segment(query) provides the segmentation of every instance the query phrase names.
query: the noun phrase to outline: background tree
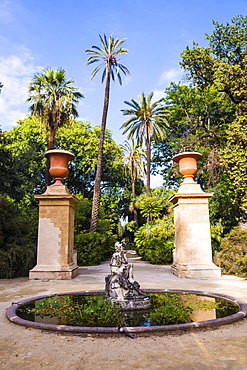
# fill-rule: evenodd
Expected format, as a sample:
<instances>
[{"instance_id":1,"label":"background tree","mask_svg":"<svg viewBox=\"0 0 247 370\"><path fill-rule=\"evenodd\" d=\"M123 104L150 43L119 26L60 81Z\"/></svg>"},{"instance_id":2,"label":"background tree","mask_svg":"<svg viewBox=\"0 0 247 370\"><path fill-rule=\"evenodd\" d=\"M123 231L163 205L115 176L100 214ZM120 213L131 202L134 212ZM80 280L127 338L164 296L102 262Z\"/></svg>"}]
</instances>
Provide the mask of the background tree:
<instances>
[{"instance_id":1,"label":"background tree","mask_svg":"<svg viewBox=\"0 0 247 370\"><path fill-rule=\"evenodd\" d=\"M104 101L101 125L100 140L99 145L97 167L95 179L93 201L91 224L90 230L93 232L96 231L97 225L98 213L100 201L101 189L100 190L101 182L102 164L104 139L109 103L110 85L111 77L114 82L117 78L121 86L122 85L121 72L125 75L130 73L127 67L120 63L117 57L120 54L127 54L128 50L121 47L122 43L127 39L115 39L112 34L107 41L106 35L103 37L99 36L101 43L101 48L97 46L92 46L92 49L86 50L86 52L89 56L87 63L87 65L101 61L101 63L94 68L91 74L91 81L102 67L103 68L102 79L102 84L105 80L105 86Z\"/></svg>"},{"instance_id":2,"label":"background tree","mask_svg":"<svg viewBox=\"0 0 247 370\"><path fill-rule=\"evenodd\" d=\"M131 143L127 142L126 140L122 146L125 156L124 155L123 159L125 170L129 173L131 180L131 187L132 203L134 202L136 195L135 186L136 188L136 180L141 178L143 176L144 172L143 158L144 154L143 149L140 145L140 143L135 142L132 138ZM134 219L134 220L137 226L138 224L138 218L137 211L135 207L133 207Z\"/></svg>"},{"instance_id":3,"label":"background tree","mask_svg":"<svg viewBox=\"0 0 247 370\"><path fill-rule=\"evenodd\" d=\"M30 194L31 198L36 193L40 193L44 192L44 186L43 182L45 169L45 160L44 155L49 134L49 128L38 124L38 118L32 116L19 122L12 130L3 133L2 146L3 150L11 155L12 167L16 169L17 164L21 161L18 172L9 171L9 174L16 174L15 179L18 174L20 178L18 184L22 183L21 190L26 194ZM99 143L99 127L93 127L88 123L75 121L72 125L68 123L59 129L56 136L56 148L69 150L75 154L75 159L69 165L69 174L65 182L71 192L77 195L81 194L84 197L91 199L92 195L97 162L97 154L95 150ZM118 174L123 172L122 153L121 149L113 140L110 132L106 129L105 141L104 170L102 174L102 187L103 191L108 188L125 186L125 179ZM1 185L5 187L10 180L6 177L6 182ZM3 168L3 176L6 175Z\"/></svg>"},{"instance_id":4,"label":"background tree","mask_svg":"<svg viewBox=\"0 0 247 370\"><path fill-rule=\"evenodd\" d=\"M37 203L32 195L44 192L44 183L45 161L44 154L47 149L47 141L49 134L49 128L38 124L40 118L32 116L21 121L11 130L0 135L0 152L2 160L0 164L0 208L2 212L0 219L0 254L1 258L0 269L1 277L10 277L26 275L35 263L36 243L38 214ZM102 201L99 212L99 218L97 233L90 234L92 238L88 236L91 215L93 186L97 162L97 153L95 149L99 142L100 127L92 128L90 124L76 121L72 125L67 123L57 131L55 147L72 151L76 156L70 166L69 176L65 179L65 183L71 192L77 195L81 201L76 209L75 226L75 241L78 248L79 259L80 263L98 263L103 259L108 257L116 240L119 220L122 216L128 200L123 197L126 181L124 176L118 176L123 172L122 151L112 138L110 132L106 130L105 137L104 160L104 170L102 174ZM32 232L32 241L30 237Z\"/></svg>"},{"instance_id":5,"label":"background tree","mask_svg":"<svg viewBox=\"0 0 247 370\"><path fill-rule=\"evenodd\" d=\"M228 96L218 91L215 86L207 86L202 90L192 85L185 85L172 83L165 91L165 97L164 101L166 106L167 118L169 125L165 130L166 140L162 141L154 146L153 163L153 168L163 174L167 185L171 186L176 184L178 180L178 173L173 170L178 167L171 167L171 157L181 151L188 150L199 150L203 155L203 170L199 171L197 175L204 181L207 187L214 186L218 183L218 172L221 171L219 157L219 150L225 146L226 134L227 129L235 117L235 107Z\"/></svg>"},{"instance_id":6,"label":"background tree","mask_svg":"<svg viewBox=\"0 0 247 370\"><path fill-rule=\"evenodd\" d=\"M247 145L246 132L245 132L247 112L247 77L247 69L246 65L247 57L247 16L240 15L233 18L230 23L223 24L213 20L215 28L211 36L207 34L205 38L210 42L208 48L200 48L195 42L191 50L188 46L182 54L182 60L181 64L188 73L188 78L189 76L202 92L206 86L214 86L218 92L229 97L233 105L235 105L235 116L228 126L225 135L225 141L226 145L220 150L220 164L222 168L221 174L226 173L234 185L234 192L230 195L233 203L237 204L240 212L240 222L247 227L247 194L245 182L247 171L247 164L241 153L245 152ZM224 176L217 182L224 181Z\"/></svg>"},{"instance_id":7,"label":"background tree","mask_svg":"<svg viewBox=\"0 0 247 370\"><path fill-rule=\"evenodd\" d=\"M132 98L130 102L126 101L124 103L131 107L131 109L127 109L121 110L123 113L123 115L128 115L133 116L121 125L124 134L128 132L127 138L130 139L136 136L137 142L143 142L146 147L146 158L147 162L146 173L147 180L146 185L146 190L147 196L150 192L150 184L151 162L151 140L156 142L161 140L164 136L164 129L167 124L166 116L164 108L162 104L163 98L153 103L151 102L153 97L153 92L146 96L143 93L138 96L138 101L133 100Z\"/></svg>"},{"instance_id":8,"label":"background tree","mask_svg":"<svg viewBox=\"0 0 247 370\"><path fill-rule=\"evenodd\" d=\"M73 117L74 118L78 116L76 105L83 96L77 89L77 87L73 85L75 81L66 79L66 71L63 69L54 69L46 68L43 73L37 73L31 81L28 91L29 95L27 101L33 102L29 109L33 115L36 115L40 117L42 122L49 127L50 131L48 142L48 150L54 149L54 140L57 129L67 122ZM50 185L49 164L49 159L47 159L46 174L46 186Z\"/></svg>"}]
</instances>

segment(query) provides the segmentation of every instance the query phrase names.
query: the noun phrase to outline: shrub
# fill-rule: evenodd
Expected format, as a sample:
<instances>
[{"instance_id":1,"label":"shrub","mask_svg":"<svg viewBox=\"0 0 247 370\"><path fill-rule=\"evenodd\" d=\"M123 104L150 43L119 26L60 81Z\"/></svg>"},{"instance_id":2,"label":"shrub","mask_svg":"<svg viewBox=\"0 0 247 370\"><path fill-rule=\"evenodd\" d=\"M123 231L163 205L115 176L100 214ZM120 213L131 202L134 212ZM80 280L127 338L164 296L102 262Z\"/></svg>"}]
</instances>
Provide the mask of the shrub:
<instances>
[{"instance_id":1,"label":"shrub","mask_svg":"<svg viewBox=\"0 0 247 370\"><path fill-rule=\"evenodd\" d=\"M215 224L211 225L210 232L211 230L211 234L212 252L213 256L218 252L221 250L221 243L223 235L223 228L221 222L221 220L220 220Z\"/></svg>"},{"instance_id":2,"label":"shrub","mask_svg":"<svg viewBox=\"0 0 247 370\"><path fill-rule=\"evenodd\" d=\"M159 219L148 223L139 228L135 234L135 248L138 254L144 259L149 261L154 264L170 264L172 261L172 250L174 247L174 228L171 215L163 216L163 219Z\"/></svg>"},{"instance_id":3,"label":"shrub","mask_svg":"<svg viewBox=\"0 0 247 370\"><path fill-rule=\"evenodd\" d=\"M48 316L53 317L58 317L60 325L85 326L118 326L121 322L122 316L121 311L113 307L110 300L98 295L81 297L85 299L77 300L76 296L65 296L59 297L56 295L41 300L35 303L35 308L28 308L27 311L32 314L38 315L42 317Z\"/></svg>"},{"instance_id":4,"label":"shrub","mask_svg":"<svg viewBox=\"0 0 247 370\"><path fill-rule=\"evenodd\" d=\"M234 227L228 236L222 239L221 250L218 255L219 266L221 267L224 273L228 274L237 275L243 277L247 277L247 230L242 230L238 227Z\"/></svg>"},{"instance_id":5,"label":"shrub","mask_svg":"<svg viewBox=\"0 0 247 370\"><path fill-rule=\"evenodd\" d=\"M185 305L181 299L180 295L172 294L166 295L152 294L151 299L152 309L149 315L146 315L146 318L150 320L150 325L167 325L174 324L187 323L192 321L190 317L193 311L190 307Z\"/></svg>"},{"instance_id":6,"label":"shrub","mask_svg":"<svg viewBox=\"0 0 247 370\"><path fill-rule=\"evenodd\" d=\"M30 269L33 268L36 262L36 233L37 231L36 224L32 222L32 217L28 217L23 210L18 209L16 205L9 201L5 196L1 195L0 198L0 278L11 278L28 275Z\"/></svg>"},{"instance_id":7,"label":"shrub","mask_svg":"<svg viewBox=\"0 0 247 370\"><path fill-rule=\"evenodd\" d=\"M101 234L97 232L90 233L82 233L76 236L75 239L77 250L77 260L79 265L96 265L105 260L113 253L116 240L113 235Z\"/></svg>"}]
</instances>

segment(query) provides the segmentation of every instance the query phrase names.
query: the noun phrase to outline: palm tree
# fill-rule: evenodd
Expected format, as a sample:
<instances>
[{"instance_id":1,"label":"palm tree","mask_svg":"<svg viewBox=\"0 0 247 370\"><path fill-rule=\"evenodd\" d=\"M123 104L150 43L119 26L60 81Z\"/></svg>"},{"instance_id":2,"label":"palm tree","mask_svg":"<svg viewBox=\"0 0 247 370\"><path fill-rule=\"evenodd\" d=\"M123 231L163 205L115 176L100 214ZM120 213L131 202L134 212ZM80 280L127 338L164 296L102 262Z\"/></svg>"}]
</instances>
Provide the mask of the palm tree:
<instances>
[{"instance_id":1,"label":"palm tree","mask_svg":"<svg viewBox=\"0 0 247 370\"><path fill-rule=\"evenodd\" d=\"M126 140L122 146L121 146L125 154L126 154L123 159L125 170L126 168L129 172L131 179L132 196L132 200L133 202L136 196L135 191L136 180L141 178L141 177L144 173L143 161L142 161L144 154L143 150L139 143L135 142L132 138L131 143L131 144L127 141ZM134 215L134 220L137 225L138 225L138 221L137 212L135 208L133 209Z\"/></svg>"},{"instance_id":2,"label":"palm tree","mask_svg":"<svg viewBox=\"0 0 247 370\"><path fill-rule=\"evenodd\" d=\"M125 75L129 74L127 67L119 63L120 59L116 55L123 54L127 54L128 50L121 47L122 43L127 39L115 39L112 34L107 41L106 35L103 37L99 36L101 44L101 47L96 46L92 46L92 49L85 51L89 56L87 63L87 65L100 61L101 63L94 68L91 74L91 80L94 78L101 68L103 68L102 79L102 84L105 80L105 88L104 101L101 125L100 140L99 145L97 167L94 188L91 223L90 230L92 232L96 231L101 192L100 185L101 181L103 149L106 124L109 102L110 84L111 78L114 82L117 78L121 86L122 85L121 72Z\"/></svg>"},{"instance_id":3,"label":"palm tree","mask_svg":"<svg viewBox=\"0 0 247 370\"><path fill-rule=\"evenodd\" d=\"M66 71L62 68L56 69L46 68L43 73L37 73L31 81L28 90L29 95L27 101L34 102L29 108L31 114L39 116L42 122L50 128L48 143L48 150L54 149L54 140L57 129L65 123L78 116L78 113L76 109L76 104L78 104L80 98L85 97L77 89L73 80L66 80ZM46 169L46 173L45 177L46 181L46 186L50 185L51 179L49 173L49 161L47 158Z\"/></svg>"},{"instance_id":4,"label":"palm tree","mask_svg":"<svg viewBox=\"0 0 247 370\"><path fill-rule=\"evenodd\" d=\"M123 113L123 115L131 115L132 117L122 124L120 128L124 129L123 134L128 133L127 139L133 138L135 134L138 142L144 142L146 147L146 153L147 163L146 174L147 178L146 189L146 195L150 194L150 183L151 161L151 140L154 140L156 142L164 138L164 129L167 124L167 121L165 117L165 109L162 105L163 99L158 100L152 104L151 101L153 97L153 92L146 96L143 93L138 96L138 102L133 99L129 102L125 100L125 104L129 105L132 109L127 109L121 110Z\"/></svg>"}]
</instances>

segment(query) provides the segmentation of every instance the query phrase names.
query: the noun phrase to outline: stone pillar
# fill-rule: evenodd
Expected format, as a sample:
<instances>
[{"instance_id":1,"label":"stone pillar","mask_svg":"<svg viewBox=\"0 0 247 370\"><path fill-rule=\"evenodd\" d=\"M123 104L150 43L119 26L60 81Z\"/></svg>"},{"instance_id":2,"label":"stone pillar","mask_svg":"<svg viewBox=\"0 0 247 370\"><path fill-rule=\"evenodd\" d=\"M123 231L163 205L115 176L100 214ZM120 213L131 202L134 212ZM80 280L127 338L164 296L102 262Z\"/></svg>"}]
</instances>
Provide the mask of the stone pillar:
<instances>
[{"instance_id":1,"label":"stone pillar","mask_svg":"<svg viewBox=\"0 0 247 370\"><path fill-rule=\"evenodd\" d=\"M73 259L74 237L74 216L75 204L80 201L68 192L67 187L63 185L52 185L47 188L45 193L41 195L36 195L35 198L39 200L39 220L38 241L37 264L29 273L29 279L52 279L56 280L63 279L71 279L78 275L78 267Z\"/></svg>"},{"instance_id":2,"label":"stone pillar","mask_svg":"<svg viewBox=\"0 0 247 370\"><path fill-rule=\"evenodd\" d=\"M173 195L170 199L174 206L175 240L174 258L172 268L172 273L181 278L217 278L221 277L221 269L213 263L212 258L211 238L209 217L208 200L214 194L203 192L199 184L196 183L187 177L180 187L178 193Z\"/></svg>"}]
</instances>

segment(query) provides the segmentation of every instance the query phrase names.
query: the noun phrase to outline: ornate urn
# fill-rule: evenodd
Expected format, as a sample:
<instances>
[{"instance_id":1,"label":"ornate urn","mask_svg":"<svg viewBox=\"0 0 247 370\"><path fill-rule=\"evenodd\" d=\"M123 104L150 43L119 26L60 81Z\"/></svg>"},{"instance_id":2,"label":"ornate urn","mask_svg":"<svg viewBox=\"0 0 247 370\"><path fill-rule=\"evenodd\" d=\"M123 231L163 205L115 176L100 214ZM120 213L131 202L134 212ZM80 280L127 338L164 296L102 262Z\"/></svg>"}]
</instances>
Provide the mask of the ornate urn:
<instances>
[{"instance_id":1,"label":"ornate urn","mask_svg":"<svg viewBox=\"0 0 247 370\"><path fill-rule=\"evenodd\" d=\"M197 171L197 161L202 158L201 154L197 152L184 152L179 154L178 154L173 157L173 161L179 163L179 171L183 176L184 179L182 184L180 185L191 184L195 184L194 177L194 176Z\"/></svg>"},{"instance_id":2,"label":"ornate urn","mask_svg":"<svg viewBox=\"0 0 247 370\"><path fill-rule=\"evenodd\" d=\"M62 183L62 179L66 177L69 173L68 168L68 162L74 159L74 154L68 151L62 150L50 150L45 153L45 157L50 159L50 167L49 172L51 176L55 178L55 183L50 186L59 186L63 185Z\"/></svg>"}]
</instances>

